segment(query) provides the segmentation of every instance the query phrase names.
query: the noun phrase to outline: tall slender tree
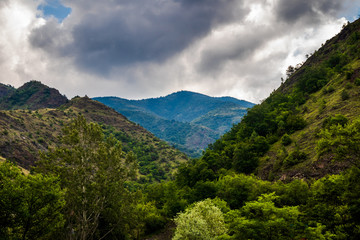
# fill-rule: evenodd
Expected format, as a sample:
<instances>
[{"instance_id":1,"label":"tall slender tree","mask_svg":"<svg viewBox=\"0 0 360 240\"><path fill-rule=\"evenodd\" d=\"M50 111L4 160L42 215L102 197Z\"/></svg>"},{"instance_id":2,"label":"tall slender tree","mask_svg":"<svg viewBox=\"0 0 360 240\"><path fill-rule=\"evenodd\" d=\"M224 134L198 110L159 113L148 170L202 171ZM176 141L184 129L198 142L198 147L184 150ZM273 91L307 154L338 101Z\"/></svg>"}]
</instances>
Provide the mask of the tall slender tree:
<instances>
[{"instance_id":1,"label":"tall slender tree","mask_svg":"<svg viewBox=\"0 0 360 240\"><path fill-rule=\"evenodd\" d=\"M63 129L62 146L51 150L41 155L42 159L38 168L41 171L58 174L61 179L63 187L66 188L66 225L67 229L65 237L69 239L79 239L83 240L96 238L99 239L114 232L118 234L124 234L126 226L126 218L131 214L126 206L131 203L131 195L124 185L127 180L135 176L135 172L137 165L134 155L131 153L125 154L122 150L121 145L113 136L105 137L101 128L97 123L88 123L84 117L80 115Z\"/></svg>"}]
</instances>

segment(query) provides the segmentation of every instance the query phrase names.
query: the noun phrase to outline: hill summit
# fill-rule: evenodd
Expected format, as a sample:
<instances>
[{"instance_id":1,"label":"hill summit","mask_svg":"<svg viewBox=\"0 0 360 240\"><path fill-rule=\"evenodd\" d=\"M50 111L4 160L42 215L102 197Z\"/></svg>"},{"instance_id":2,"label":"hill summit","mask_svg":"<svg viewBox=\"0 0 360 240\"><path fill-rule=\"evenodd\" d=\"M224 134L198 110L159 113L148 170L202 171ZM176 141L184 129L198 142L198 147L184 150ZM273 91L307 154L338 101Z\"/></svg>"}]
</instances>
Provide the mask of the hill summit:
<instances>
[{"instance_id":1,"label":"hill summit","mask_svg":"<svg viewBox=\"0 0 360 240\"><path fill-rule=\"evenodd\" d=\"M6 110L17 109L27 109L34 110L44 108L54 108L58 107L63 104L65 104L68 100L65 96L60 94L58 90L47 86L38 81L33 80L26 83L22 86L20 88L16 89L10 86L2 84L0 86L0 109Z\"/></svg>"}]
</instances>

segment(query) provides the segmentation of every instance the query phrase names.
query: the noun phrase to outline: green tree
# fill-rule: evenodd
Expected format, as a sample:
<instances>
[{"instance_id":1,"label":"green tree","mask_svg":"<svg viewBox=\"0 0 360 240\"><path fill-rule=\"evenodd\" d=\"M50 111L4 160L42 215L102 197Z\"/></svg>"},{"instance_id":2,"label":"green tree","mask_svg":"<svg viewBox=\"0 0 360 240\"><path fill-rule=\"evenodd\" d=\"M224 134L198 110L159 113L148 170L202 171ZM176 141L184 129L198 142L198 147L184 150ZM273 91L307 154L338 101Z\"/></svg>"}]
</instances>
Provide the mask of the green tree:
<instances>
[{"instance_id":1,"label":"green tree","mask_svg":"<svg viewBox=\"0 0 360 240\"><path fill-rule=\"evenodd\" d=\"M61 211L65 203L64 198L64 191L60 189L59 178L52 176L44 176L40 174L30 175L24 175L19 168L8 162L0 163L0 227L0 233L1 239L50 239L57 231L63 227L64 223L64 219Z\"/></svg>"},{"instance_id":2,"label":"green tree","mask_svg":"<svg viewBox=\"0 0 360 240\"><path fill-rule=\"evenodd\" d=\"M177 226L173 240L211 240L226 233L226 229L224 221L223 213L221 211L210 199L206 199L186 209L185 212L181 213L175 218L175 222Z\"/></svg>"},{"instance_id":3,"label":"green tree","mask_svg":"<svg viewBox=\"0 0 360 240\"><path fill-rule=\"evenodd\" d=\"M348 226L347 226L350 222L349 208L343 195L346 191L347 182L345 175L329 175L314 182L311 186L311 193L307 201L306 205L302 207L305 217L308 222L316 222L321 223L324 227L324 231L336 235L336 239L351 239L349 234L350 232Z\"/></svg>"},{"instance_id":4,"label":"green tree","mask_svg":"<svg viewBox=\"0 0 360 240\"><path fill-rule=\"evenodd\" d=\"M276 207L274 201L277 197L272 193L270 194L264 194L259 197L257 201L248 202L243 206L241 210L235 210L231 211L227 214L227 218L230 223L229 227L234 238L235 239L290 239L295 237L296 226L298 223L297 219L300 213L297 207L281 207L283 208Z\"/></svg>"},{"instance_id":5,"label":"green tree","mask_svg":"<svg viewBox=\"0 0 360 240\"><path fill-rule=\"evenodd\" d=\"M279 240L284 239L325 239L322 233L323 225L315 223L311 225L303 224L299 221L300 212L297 206L287 206L279 207L275 205L276 200L278 197L273 193L268 194L264 194L259 197L257 201L248 202L239 210L233 210L228 212L225 217L228 224L229 231L231 238L229 239L265 239L269 240L273 239Z\"/></svg>"},{"instance_id":6,"label":"green tree","mask_svg":"<svg viewBox=\"0 0 360 240\"><path fill-rule=\"evenodd\" d=\"M283 146L287 146L291 144L292 142L292 140L288 134L284 134L281 139L281 142Z\"/></svg>"},{"instance_id":7,"label":"green tree","mask_svg":"<svg viewBox=\"0 0 360 240\"><path fill-rule=\"evenodd\" d=\"M321 131L319 135L321 138L318 142L317 149L319 158L323 156L331 155L335 156L335 160L347 161L351 163L357 167L360 167L360 119L358 119L353 122L349 124L343 126L339 124L331 126L330 129L325 129Z\"/></svg>"},{"instance_id":8,"label":"green tree","mask_svg":"<svg viewBox=\"0 0 360 240\"><path fill-rule=\"evenodd\" d=\"M131 208L127 207L131 202L131 195L124 185L125 181L129 179L135 175L136 163L134 155L131 152L125 156L120 144L112 135L105 138L101 128L98 124L92 123L87 123L83 116L79 116L63 129L62 146L41 154L42 159L37 170L47 173L59 174L63 187L66 188L66 233L68 238L73 239L86 239L99 238L113 233L120 234L125 234L125 229L129 228L128 222Z\"/></svg>"}]
</instances>

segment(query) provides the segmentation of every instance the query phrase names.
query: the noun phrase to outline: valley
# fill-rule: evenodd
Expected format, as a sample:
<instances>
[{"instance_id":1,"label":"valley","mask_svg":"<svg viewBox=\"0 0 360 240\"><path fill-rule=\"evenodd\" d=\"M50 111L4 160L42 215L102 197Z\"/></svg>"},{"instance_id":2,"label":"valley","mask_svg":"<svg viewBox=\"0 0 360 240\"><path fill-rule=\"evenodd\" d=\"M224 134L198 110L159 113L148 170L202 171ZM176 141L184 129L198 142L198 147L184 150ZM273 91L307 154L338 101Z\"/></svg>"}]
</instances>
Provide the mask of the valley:
<instances>
[{"instance_id":1,"label":"valley","mask_svg":"<svg viewBox=\"0 0 360 240\"><path fill-rule=\"evenodd\" d=\"M307 58L304 63L288 68L287 77L280 86L258 105L228 97L214 98L192 92L182 91L158 98L139 100L130 100L113 97L90 98L77 96L69 100L57 91L37 81L31 81L17 89L8 85L0 85L0 219L0 235L8 239L219 239L346 239L355 240L360 238L360 154L360 19L343 26L341 32L329 40ZM190 158L178 149L194 157Z\"/></svg>"}]
</instances>

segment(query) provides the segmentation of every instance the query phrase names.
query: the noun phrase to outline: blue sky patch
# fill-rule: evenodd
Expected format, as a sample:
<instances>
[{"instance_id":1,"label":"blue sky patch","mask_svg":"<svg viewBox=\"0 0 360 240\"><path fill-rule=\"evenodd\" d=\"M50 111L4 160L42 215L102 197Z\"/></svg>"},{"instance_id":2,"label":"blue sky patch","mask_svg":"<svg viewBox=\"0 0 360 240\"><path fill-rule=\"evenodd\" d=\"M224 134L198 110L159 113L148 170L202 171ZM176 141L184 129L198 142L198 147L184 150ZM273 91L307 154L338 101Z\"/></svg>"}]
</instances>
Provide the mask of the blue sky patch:
<instances>
[{"instance_id":1,"label":"blue sky patch","mask_svg":"<svg viewBox=\"0 0 360 240\"><path fill-rule=\"evenodd\" d=\"M71 12L71 8L65 6L60 3L60 0L47 0L46 3L39 6L38 5L38 10L41 10L46 18L52 16L58 19L59 22L62 22Z\"/></svg>"}]
</instances>

